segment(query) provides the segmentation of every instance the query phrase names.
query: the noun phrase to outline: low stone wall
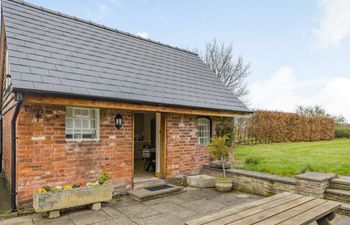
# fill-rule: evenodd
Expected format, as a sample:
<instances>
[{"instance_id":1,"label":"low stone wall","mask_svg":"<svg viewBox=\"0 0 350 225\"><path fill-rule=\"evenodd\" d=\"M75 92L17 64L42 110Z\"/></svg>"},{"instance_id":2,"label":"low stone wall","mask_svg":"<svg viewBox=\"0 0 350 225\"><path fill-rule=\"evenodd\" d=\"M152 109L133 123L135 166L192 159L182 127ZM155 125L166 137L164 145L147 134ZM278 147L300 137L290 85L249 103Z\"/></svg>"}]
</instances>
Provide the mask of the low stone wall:
<instances>
[{"instance_id":1,"label":"low stone wall","mask_svg":"<svg viewBox=\"0 0 350 225\"><path fill-rule=\"evenodd\" d=\"M252 171L248 171L235 169L227 169L227 176L233 179L234 189L241 191L260 195L264 196L268 196L276 194L283 192L291 192L296 193L323 198L325 191L329 186L329 181L336 176L333 174L329 174L315 173L311 172L299 175L295 177L284 177L275 175ZM213 176L218 176L222 175L222 169L216 169L205 166L203 169L202 173L207 174Z\"/></svg>"},{"instance_id":2,"label":"low stone wall","mask_svg":"<svg viewBox=\"0 0 350 225\"><path fill-rule=\"evenodd\" d=\"M296 192L296 180L292 178L275 176L275 175L268 174L251 171L240 170L236 169L228 169L227 172L227 176L233 179L233 183L234 189L241 191L246 192L252 193L264 196L269 196L277 193L286 192L284 191L292 192ZM205 174L214 176L218 176L222 175L222 170L210 168L207 166L201 171Z\"/></svg>"}]
</instances>

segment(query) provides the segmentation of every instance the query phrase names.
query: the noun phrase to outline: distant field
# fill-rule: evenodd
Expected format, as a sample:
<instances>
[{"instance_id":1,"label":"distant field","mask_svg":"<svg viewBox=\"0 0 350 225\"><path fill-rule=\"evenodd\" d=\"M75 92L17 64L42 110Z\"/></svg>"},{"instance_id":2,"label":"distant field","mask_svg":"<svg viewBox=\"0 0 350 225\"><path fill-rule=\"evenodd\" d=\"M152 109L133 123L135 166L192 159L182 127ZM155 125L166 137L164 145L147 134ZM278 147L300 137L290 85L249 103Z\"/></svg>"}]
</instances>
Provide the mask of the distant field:
<instances>
[{"instance_id":1,"label":"distant field","mask_svg":"<svg viewBox=\"0 0 350 225\"><path fill-rule=\"evenodd\" d=\"M342 175L350 175L350 139L337 139L330 141L306 142L269 144L247 145L248 146L243 145L235 147L235 159L240 161L234 166L238 168L288 176L299 174L305 171L310 171L332 173L336 173Z\"/></svg>"}]
</instances>

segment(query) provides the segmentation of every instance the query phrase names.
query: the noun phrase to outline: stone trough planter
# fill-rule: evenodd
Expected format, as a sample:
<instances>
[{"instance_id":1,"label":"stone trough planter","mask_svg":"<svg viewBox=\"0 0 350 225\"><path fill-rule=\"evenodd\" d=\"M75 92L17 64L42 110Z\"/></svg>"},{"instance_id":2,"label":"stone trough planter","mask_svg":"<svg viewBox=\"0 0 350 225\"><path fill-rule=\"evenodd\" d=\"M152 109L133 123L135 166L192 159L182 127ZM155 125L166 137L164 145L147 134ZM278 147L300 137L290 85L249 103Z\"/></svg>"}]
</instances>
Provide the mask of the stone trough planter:
<instances>
[{"instance_id":1,"label":"stone trough planter","mask_svg":"<svg viewBox=\"0 0 350 225\"><path fill-rule=\"evenodd\" d=\"M49 218L54 218L60 216L60 209L62 209L80 206L89 205L92 210L99 210L101 207L101 202L104 202L112 200L113 188L113 184L105 184L100 186L92 187L88 187L80 188L58 191L52 191L41 193L35 192L33 198L33 206L36 212L40 213L47 212Z\"/></svg>"}]
</instances>

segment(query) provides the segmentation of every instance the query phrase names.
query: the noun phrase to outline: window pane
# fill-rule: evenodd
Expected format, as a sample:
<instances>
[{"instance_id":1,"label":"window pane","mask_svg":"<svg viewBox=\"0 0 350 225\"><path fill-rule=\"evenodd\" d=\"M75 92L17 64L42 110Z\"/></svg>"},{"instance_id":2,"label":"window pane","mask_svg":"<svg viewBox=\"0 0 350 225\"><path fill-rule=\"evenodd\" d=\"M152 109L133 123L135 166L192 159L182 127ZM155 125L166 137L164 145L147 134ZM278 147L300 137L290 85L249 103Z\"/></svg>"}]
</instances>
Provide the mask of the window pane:
<instances>
[{"instance_id":1,"label":"window pane","mask_svg":"<svg viewBox=\"0 0 350 225\"><path fill-rule=\"evenodd\" d=\"M82 124L81 123L81 119L74 119L74 128L79 129L77 128L81 128Z\"/></svg>"},{"instance_id":2,"label":"window pane","mask_svg":"<svg viewBox=\"0 0 350 225\"><path fill-rule=\"evenodd\" d=\"M94 109L82 108L73 108L67 107L66 110L66 138L69 139L93 139L97 138L97 132L96 128L97 126L97 122L96 118L99 111Z\"/></svg>"},{"instance_id":3,"label":"window pane","mask_svg":"<svg viewBox=\"0 0 350 225\"><path fill-rule=\"evenodd\" d=\"M83 122L82 127L85 128L89 128L89 120L85 119L83 119Z\"/></svg>"},{"instance_id":4,"label":"window pane","mask_svg":"<svg viewBox=\"0 0 350 225\"><path fill-rule=\"evenodd\" d=\"M90 123L90 128L96 128L96 121L95 120L91 120Z\"/></svg>"},{"instance_id":5,"label":"window pane","mask_svg":"<svg viewBox=\"0 0 350 225\"><path fill-rule=\"evenodd\" d=\"M73 115L73 109L71 108L67 108L66 113L66 117L72 117Z\"/></svg>"},{"instance_id":6,"label":"window pane","mask_svg":"<svg viewBox=\"0 0 350 225\"><path fill-rule=\"evenodd\" d=\"M198 143L202 145L206 145L210 143L210 120L207 118L199 118L198 121Z\"/></svg>"},{"instance_id":7,"label":"window pane","mask_svg":"<svg viewBox=\"0 0 350 225\"><path fill-rule=\"evenodd\" d=\"M76 117L77 116L81 116L81 109L74 109L74 116Z\"/></svg>"},{"instance_id":8,"label":"window pane","mask_svg":"<svg viewBox=\"0 0 350 225\"><path fill-rule=\"evenodd\" d=\"M66 128L73 128L73 119L66 119Z\"/></svg>"},{"instance_id":9,"label":"window pane","mask_svg":"<svg viewBox=\"0 0 350 225\"><path fill-rule=\"evenodd\" d=\"M82 111L82 115L86 117L87 116L89 116L89 110L87 109L83 109Z\"/></svg>"}]
</instances>

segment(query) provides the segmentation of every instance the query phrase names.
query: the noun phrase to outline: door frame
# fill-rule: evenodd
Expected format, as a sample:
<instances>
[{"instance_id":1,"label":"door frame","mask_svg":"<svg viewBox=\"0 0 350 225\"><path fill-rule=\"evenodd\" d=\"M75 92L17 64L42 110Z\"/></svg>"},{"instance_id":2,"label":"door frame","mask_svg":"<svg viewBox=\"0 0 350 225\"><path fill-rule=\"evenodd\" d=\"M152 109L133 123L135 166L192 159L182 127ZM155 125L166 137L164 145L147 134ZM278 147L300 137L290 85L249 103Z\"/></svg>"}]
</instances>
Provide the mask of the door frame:
<instances>
[{"instance_id":1,"label":"door frame","mask_svg":"<svg viewBox=\"0 0 350 225\"><path fill-rule=\"evenodd\" d=\"M156 171L154 175L159 178L164 179L166 178L166 145L167 147L166 140L166 113L154 112L155 114L159 113L160 115L160 125L159 123L160 132L159 130L160 139L159 143L160 147L160 165L159 169L160 168L159 172ZM142 110L141 112L137 111L137 112L133 111L132 114L132 136L131 134L132 140L132 146L131 152L132 164L132 187L134 182L135 164L135 139L134 141L135 133L135 113L142 113ZM156 132L158 132L157 127L157 118L156 121ZM148 113L150 112L146 112L144 113Z\"/></svg>"}]
</instances>

